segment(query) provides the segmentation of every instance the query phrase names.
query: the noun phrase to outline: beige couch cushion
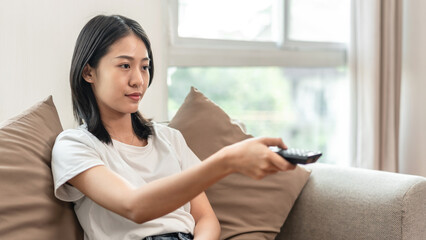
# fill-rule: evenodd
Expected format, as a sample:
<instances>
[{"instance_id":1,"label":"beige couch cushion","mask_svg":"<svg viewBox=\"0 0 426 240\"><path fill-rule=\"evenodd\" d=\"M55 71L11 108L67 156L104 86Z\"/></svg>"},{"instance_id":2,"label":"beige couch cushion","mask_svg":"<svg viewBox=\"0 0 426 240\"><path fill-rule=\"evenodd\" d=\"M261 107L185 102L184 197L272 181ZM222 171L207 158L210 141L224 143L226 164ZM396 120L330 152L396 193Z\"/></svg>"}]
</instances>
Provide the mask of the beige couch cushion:
<instances>
[{"instance_id":1,"label":"beige couch cushion","mask_svg":"<svg viewBox=\"0 0 426 240\"><path fill-rule=\"evenodd\" d=\"M249 240L274 239L278 233L299 194L309 178L310 172L298 166L294 171L282 172L268 176L261 181L257 181L240 174L231 174L208 189L206 193L220 222L222 231L220 239L234 239ZM182 105L168 126L179 129L186 140L188 145L199 158L203 160L223 147L251 137L243 132L240 127L232 122L230 118L222 109L207 98L193 87Z\"/></svg>"},{"instance_id":2,"label":"beige couch cushion","mask_svg":"<svg viewBox=\"0 0 426 240\"><path fill-rule=\"evenodd\" d=\"M63 130L51 96L19 115L0 124L0 227L0 239L65 239L74 240L83 238L83 233L73 211L71 204L59 201L53 196L53 181L50 166L51 152L56 136Z\"/></svg>"}]
</instances>

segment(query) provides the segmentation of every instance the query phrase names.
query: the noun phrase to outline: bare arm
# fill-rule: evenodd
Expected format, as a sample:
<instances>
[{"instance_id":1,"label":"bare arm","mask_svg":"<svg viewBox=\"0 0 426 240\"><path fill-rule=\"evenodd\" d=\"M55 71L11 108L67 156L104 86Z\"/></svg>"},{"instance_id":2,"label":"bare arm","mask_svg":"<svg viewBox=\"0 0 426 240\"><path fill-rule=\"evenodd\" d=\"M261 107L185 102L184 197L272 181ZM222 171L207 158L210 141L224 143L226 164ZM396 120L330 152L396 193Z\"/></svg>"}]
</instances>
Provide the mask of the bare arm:
<instances>
[{"instance_id":1,"label":"bare arm","mask_svg":"<svg viewBox=\"0 0 426 240\"><path fill-rule=\"evenodd\" d=\"M218 240L220 236L220 231L221 231L220 227L219 222L208 200L205 193L201 193L201 194L194 198L191 202L191 213L195 220L194 239L197 240Z\"/></svg>"},{"instance_id":2,"label":"bare arm","mask_svg":"<svg viewBox=\"0 0 426 240\"><path fill-rule=\"evenodd\" d=\"M269 138L258 138L256 139L250 139L224 148L203 161L203 163L177 174L154 181L139 188L134 188L125 180L118 175L103 166L99 166L88 169L75 177L68 182L78 189L84 194L103 207L112 211L137 223L142 223L157 218L173 211L193 199L210 186L224 177L236 171L256 179L260 179L268 174L295 168L294 166L285 161L276 154L269 150L267 146L278 146L286 148L281 139Z\"/></svg>"}]
</instances>

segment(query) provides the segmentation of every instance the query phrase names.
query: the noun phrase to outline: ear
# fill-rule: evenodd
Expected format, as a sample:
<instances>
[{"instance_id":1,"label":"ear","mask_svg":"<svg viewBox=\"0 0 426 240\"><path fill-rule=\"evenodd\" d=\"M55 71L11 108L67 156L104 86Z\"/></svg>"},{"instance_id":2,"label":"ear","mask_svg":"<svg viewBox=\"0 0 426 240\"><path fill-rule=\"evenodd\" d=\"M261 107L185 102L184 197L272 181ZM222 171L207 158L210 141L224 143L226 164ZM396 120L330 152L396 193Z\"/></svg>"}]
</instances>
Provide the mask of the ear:
<instances>
[{"instance_id":1,"label":"ear","mask_svg":"<svg viewBox=\"0 0 426 240\"><path fill-rule=\"evenodd\" d=\"M93 68L88 64L85 64L87 65L83 68L82 75L83 79L85 79L85 81L89 83L93 83L94 81L93 76L94 78L95 73L95 69Z\"/></svg>"}]
</instances>

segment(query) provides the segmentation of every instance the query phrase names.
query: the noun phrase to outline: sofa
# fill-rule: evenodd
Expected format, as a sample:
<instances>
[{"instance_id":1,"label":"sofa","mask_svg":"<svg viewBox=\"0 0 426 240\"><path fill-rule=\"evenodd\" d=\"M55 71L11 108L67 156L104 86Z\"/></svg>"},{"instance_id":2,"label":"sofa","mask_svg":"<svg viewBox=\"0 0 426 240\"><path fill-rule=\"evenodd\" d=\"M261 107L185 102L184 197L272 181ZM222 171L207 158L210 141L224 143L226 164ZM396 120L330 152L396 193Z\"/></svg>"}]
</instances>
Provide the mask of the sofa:
<instances>
[{"instance_id":1,"label":"sofa","mask_svg":"<svg viewBox=\"0 0 426 240\"><path fill-rule=\"evenodd\" d=\"M207 190L208 196L221 223L223 232L222 239L265 240L274 239L278 240L363 239L426 239L426 178L416 176L315 163L301 167L296 171L271 176L260 181L248 180L237 174L230 176ZM51 96L21 114L0 124L0 239L83 239L83 232L74 213L72 204L59 201L53 195L53 187L50 169L50 152L56 137L62 127ZM226 130L217 130L221 120L215 118L225 113L207 114L208 118L200 122L200 129L192 120L196 119L195 115L206 116L200 109L218 108L194 90L191 94L202 106L194 105L194 98L183 105L192 104L190 110L185 108L168 124L181 130L190 147L201 159L216 147L236 140L228 136L225 140L220 137L236 131L242 131L239 125L226 122ZM245 214L251 219L263 215L255 225L248 225L249 220L245 221ZM199 138L207 135L211 141L205 145L199 145ZM265 203L253 205L252 198ZM202 132L211 130L216 133L216 138L210 133ZM297 186L292 190L286 190L286 186ZM189 128L197 130L191 132L187 131L184 124ZM225 211L221 211L224 204L228 206ZM191 116L192 121L187 120L187 115ZM251 191L251 195L241 195ZM214 120L209 124L209 118Z\"/></svg>"},{"instance_id":2,"label":"sofa","mask_svg":"<svg viewBox=\"0 0 426 240\"><path fill-rule=\"evenodd\" d=\"M340 167L326 164L317 163L305 166L312 170L310 178L296 201L276 240L303 240L346 239L355 240L359 239L414 240L426 239L426 178L417 176L347 167Z\"/></svg>"}]
</instances>

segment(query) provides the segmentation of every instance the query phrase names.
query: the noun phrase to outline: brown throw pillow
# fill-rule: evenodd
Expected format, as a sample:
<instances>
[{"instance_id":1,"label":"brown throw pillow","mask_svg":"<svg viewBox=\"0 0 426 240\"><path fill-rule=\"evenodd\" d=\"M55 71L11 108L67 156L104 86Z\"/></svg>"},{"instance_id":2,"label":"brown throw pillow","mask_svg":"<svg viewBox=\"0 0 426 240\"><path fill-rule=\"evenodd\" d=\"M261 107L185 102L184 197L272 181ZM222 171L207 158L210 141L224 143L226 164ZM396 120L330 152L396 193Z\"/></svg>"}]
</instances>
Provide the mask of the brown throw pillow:
<instances>
[{"instance_id":1,"label":"brown throw pillow","mask_svg":"<svg viewBox=\"0 0 426 240\"><path fill-rule=\"evenodd\" d=\"M248 240L274 239L279 232L294 203L310 176L310 172L298 166L294 171L282 172L268 176L262 180L258 181L240 174L231 174L214 185L205 192L221 224L221 239ZM199 158L203 160L223 147L251 137L243 132L239 126L233 123L229 116L218 106L207 98L195 88L191 88L190 92L172 120L168 126L178 129L183 134L188 145Z\"/></svg>"},{"instance_id":2,"label":"brown throw pillow","mask_svg":"<svg viewBox=\"0 0 426 240\"><path fill-rule=\"evenodd\" d=\"M0 124L0 239L83 239L83 232L75 215L71 204L60 201L55 198L53 192L53 181L50 166L51 152L56 136L63 130L51 96L44 101L40 102L21 114Z\"/></svg>"}]
</instances>

